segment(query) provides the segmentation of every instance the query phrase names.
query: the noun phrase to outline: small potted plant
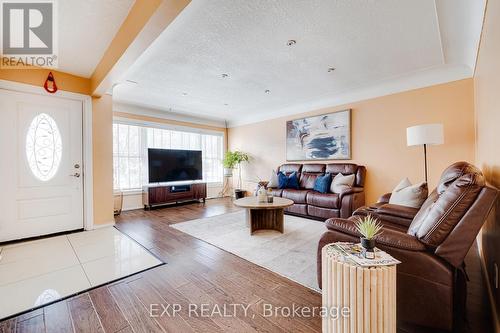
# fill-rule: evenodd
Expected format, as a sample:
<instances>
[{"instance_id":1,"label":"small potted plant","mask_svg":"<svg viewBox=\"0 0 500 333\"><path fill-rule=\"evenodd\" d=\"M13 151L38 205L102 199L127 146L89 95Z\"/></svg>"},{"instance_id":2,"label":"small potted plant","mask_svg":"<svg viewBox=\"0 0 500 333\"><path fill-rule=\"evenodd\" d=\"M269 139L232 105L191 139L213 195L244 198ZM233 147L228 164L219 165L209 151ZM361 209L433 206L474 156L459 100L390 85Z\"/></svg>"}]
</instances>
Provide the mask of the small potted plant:
<instances>
[{"instance_id":1,"label":"small potted plant","mask_svg":"<svg viewBox=\"0 0 500 333\"><path fill-rule=\"evenodd\" d=\"M240 151L236 150L237 151L229 151L225 154L224 158L223 163L224 168L229 171L235 169L237 166L238 170L238 181L237 188L234 190L236 199L242 198L244 195L244 190L241 189L242 184L241 171L241 163L249 161L249 155ZM229 172L225 171L226 175Z\"/></svg>"},{"instance_id":2,"label":"small potted plant","mask_svg":"<svg viewBox=\"0 0 500 333\"><path fill-rule=\"evenodd\" d=\"M378 220L370 215L363 217L359 217L357 222L355 224L358 231L362 236L360 239L362 248L363 247L364 251L363 251L365 258L370 259L374 259L375 257L374 251L376 243L375 240L375 236L379 235L382 231L382 226Z\"/></svg>"}]
</instances>

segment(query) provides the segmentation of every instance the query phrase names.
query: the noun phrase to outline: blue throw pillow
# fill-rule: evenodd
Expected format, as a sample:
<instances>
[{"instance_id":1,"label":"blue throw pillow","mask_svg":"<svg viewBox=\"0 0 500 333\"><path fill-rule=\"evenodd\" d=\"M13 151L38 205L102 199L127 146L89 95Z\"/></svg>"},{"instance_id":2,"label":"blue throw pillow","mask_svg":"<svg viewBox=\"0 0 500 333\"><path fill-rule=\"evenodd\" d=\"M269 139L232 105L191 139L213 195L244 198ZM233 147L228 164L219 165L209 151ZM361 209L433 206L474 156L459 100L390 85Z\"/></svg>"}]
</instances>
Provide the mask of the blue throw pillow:
<instances>
[{"instance_id":1,"label":"blue throw pillow","mask_svg":"<svg viewBox=\"0 0 500 333\"><path fill-rule=\"evenodd\" d=\"M299 189L299 182L298 177L296 172L293 172L288 178L288 180L286 188L295 189Z\"/></svg>"},{"instance_id":2,"label":"blue throw pillow","mask_svg":"<svg viewBox=\"0 0 500 333\"><path fill-rule=\"evenodd\" d=\"M296 172L294 172L287 177L283 172L279 172L278 175L278 188L281 189L289 188L294 189L299 189L299 184L298 177Z\"/></svg>"},{"instance_id":3,"label":"blue throw pillow","mask_svg":"<svg viewBox=\"0 0 500 333\"><path fill-rule=\"evenodd\" d=\"M278 175L278 188L281 189L285 189L287 185L288 181L288 177L282 172L279 172Z\"/></svg>"},{"instance_id":4,"label":"blue throw pillow","mask_svg":"<svg viewBox=\"0 0 500 333\"><path fill-rule=\"evenodd\" d=\"M313 189L318 192L322 193L326 193L329 191L332 179L330 173L327 173L323 176L318 176L316 179L315 184Z\"/></svg>"}]
</instances>

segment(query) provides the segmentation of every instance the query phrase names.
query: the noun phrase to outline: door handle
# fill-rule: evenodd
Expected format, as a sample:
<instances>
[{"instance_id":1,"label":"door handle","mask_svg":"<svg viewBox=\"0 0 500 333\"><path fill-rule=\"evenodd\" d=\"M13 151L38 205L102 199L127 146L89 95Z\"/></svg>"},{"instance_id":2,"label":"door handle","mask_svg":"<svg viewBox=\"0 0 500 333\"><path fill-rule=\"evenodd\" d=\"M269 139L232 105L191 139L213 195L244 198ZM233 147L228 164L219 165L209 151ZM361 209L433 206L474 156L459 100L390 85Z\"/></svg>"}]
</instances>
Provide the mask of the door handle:
<instances>
[{"instance_id":1,"label":"door handle","mask_svg":"<svg viewBox=\"0 0 500 333\"><path fill-rule=\"evenodd\" d=\"M80 173L76 172L76 173L70 175L70 176L78 178L80 177Z\"/></svg>"}]
</instances>

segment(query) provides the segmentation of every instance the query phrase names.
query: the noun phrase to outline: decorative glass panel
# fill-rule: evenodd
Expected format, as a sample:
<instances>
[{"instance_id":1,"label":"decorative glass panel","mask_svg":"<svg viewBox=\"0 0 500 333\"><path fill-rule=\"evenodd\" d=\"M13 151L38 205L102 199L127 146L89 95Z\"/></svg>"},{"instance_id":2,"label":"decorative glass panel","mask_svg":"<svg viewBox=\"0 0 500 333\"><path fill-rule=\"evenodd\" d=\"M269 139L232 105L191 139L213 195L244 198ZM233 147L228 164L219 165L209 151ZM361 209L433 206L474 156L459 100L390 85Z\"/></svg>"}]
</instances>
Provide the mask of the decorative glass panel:
<instances>
[{"instance_id":1,"label":"decorative glass panel","mask_svg":"<svg viewBox=\"0 0 500 333\"><path fill-rule=\"evenodd\" d=\"M35 177L42 181L47 181L54 177L59 167L61 161L62 147L61 135L56 123L52 117L42 112L33 119L28 130L26 140L26 154L29 166Z\"/></svg>"}]
</instances>

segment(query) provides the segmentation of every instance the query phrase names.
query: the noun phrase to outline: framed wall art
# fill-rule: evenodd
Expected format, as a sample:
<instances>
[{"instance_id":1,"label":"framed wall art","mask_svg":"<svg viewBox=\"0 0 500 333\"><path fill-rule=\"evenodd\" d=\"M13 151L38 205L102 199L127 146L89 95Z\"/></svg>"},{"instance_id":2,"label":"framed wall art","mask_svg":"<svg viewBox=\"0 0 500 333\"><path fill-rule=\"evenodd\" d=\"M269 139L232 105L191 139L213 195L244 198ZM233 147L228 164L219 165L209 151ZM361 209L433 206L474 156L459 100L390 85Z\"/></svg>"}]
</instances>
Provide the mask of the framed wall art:
<instances>
[{"instance_id":1,"label":"framed wall art","mask_svg":"<svg viewBox=\"0 0 500 333\"><path fill-rule=\"evenodd\" d=\"M287 121L286 132L286 156L288 161L323 160L344 160L351 159L351 110L350 109L332 113L293 120Z\"/></svg>"}]
</instances>

